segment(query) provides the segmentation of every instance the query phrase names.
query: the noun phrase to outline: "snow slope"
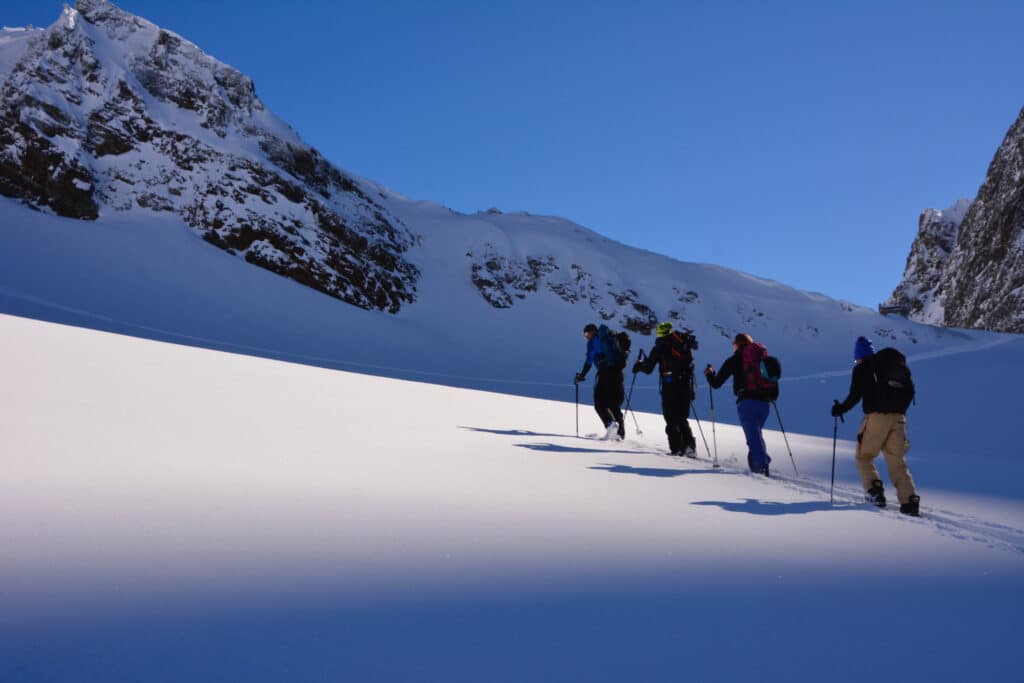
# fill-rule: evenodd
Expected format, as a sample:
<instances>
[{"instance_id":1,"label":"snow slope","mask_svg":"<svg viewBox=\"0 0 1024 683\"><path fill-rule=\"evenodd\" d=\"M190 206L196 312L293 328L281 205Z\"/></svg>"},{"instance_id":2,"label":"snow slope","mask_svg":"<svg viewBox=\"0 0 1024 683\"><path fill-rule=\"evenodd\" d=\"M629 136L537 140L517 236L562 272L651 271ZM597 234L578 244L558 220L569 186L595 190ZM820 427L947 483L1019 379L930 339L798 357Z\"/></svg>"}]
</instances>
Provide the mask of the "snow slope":
<instances>
[{"instance_id":1,"label":"snow slope","mask_svg":"<svg viewBox=\"0 0 1024 683\"><path fill-rule=\"evenodd\" d=\"M1018 605L1024 582L1024 500L977 494L939 491L914 461L925 517L914 520L859 504L849 440L839 443L835 505L828 502L832 439L789 435L802 475L793 478L779 433L767 435L779 477L768 481L735 468L745 450L737 427L717 425L717 445L726 467L664 456L660 415L638 414L642 434L619 444L576 438L571 404L348 373L0 315L0 355L4 377L0 504L0 679L15 681L98 680L316 680L575 681L669 680L860 681L867 675L901 681L1012 680L1020 670L1015 641L1024 623ZM964 467L957 458L931 454L942 468Z\"/></svg>"},{"instance_id":2,"label":"snow slope","mask_svg":"<svg viewBox=\"0 0 1024 683\"><path fill-rule=\"evenodd\" d=\"M909 425L915 456L928 468L935 453L960 457L961 464L983 459L982 467L931 468L927 480L945 488L1016 496L1023 470L1007 420L1012 395L1001 389L1020 383L1015 336L929 327L900 319L889 320L867 310L711 265L685 263L620 245L561 219L507 215L457 216L439 206L417 204L391 197L385 200L421 228L425 237L415 256L423 271L418 301L396 315L359 309L239 260L201 240L173 215L143 211L123 212L88 223L49 216L0 198L0 312L27 317L313 365L563 401L574 401L573 375L581 366L584 349L581 328L596 317L588 305L536 291L509 308L496 309L481 297L461 262L468 242L483 233L491 243L503 235L515 250L554 250L555 256L586 264L596 281L615 280L643 289L654 305L669 307L674 288L700 292L689 317L701 342L696 365L721 365L729 352L729 341L715 328L750 331L782 359L785 374L779 406L784 426L792 432L832 437L831 402L847 393L854 338L862 333L874 338L877 346L896 344L909 356L920 394ZM660 410L656 378L641 375L634 386L633 405L649 411ZM719 421L736 422L730 395L723 390L715 403ZM699 387L696 411L706 421L710 413L706 387ZM633 333L635 349L651 347L651 338ZM590 402L590 384L580 388L584 403ZM741 318L738 309L766 312ZM989 477L989 467L1009 476Z\"/></svg>"}]
</instances>

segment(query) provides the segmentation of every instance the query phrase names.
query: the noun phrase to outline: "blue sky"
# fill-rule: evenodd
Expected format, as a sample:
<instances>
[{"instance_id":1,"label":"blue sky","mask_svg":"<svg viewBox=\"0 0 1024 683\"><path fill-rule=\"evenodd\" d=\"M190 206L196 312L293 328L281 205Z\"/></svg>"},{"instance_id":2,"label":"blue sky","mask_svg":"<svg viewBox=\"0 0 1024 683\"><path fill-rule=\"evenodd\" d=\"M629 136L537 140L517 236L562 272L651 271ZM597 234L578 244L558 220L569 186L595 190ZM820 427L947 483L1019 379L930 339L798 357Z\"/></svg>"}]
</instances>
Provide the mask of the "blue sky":
<instances>
[{"instance_id":1,"label":"blue sky","mask_svg":"<svg viewBox=\"0 0 1024 683\"><path fill-rule=\"evenodd\" d=\"M716 263L869 306L885 299L899 281L922 209L949 207L961 196L974 197L998 145L1024 104L1024 2L975 0L959 2L659 2L409 1L337 2L296 0L286 3L125 0L117 4L182 35L253 78L261 99L337 165L410 196L469 212L489 208L564 216L620 241L689 261ZM5 0L0 15L3 25L50 24L63 4L48 0Z\"/></svg>"}]
</instances>

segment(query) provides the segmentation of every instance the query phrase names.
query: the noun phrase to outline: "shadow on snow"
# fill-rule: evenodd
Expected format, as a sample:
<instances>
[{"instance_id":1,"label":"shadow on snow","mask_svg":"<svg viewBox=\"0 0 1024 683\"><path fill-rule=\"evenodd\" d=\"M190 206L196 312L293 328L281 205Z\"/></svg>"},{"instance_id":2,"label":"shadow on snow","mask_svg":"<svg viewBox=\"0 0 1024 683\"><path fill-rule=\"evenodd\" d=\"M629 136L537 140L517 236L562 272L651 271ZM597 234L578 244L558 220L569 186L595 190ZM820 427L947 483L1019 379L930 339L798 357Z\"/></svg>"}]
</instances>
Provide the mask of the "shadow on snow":
<instances>
[{"instance_id":1,"label":"shadow on snow","mask_svg":"<svg viewBox=\"0 0 1024 683\"><path fill-rule=\"evenodd\" d=\"M604 465L595 466L588 468L594 470L603 470L611 473L626 474L659 478L669 478L691 474L714 474L718 472L712 470L690 469L677 469L642 467L635 467L623 465L619 465L603 464Z\"/></svg>"},{"instance_id":2,"label":"shadow on snow","mask_svg":"<svg viewBox=\"0 0 1024 683\"><path fill-rule=\"evenodd\" d=\"M774 516L778 515L805 514L816 512L850 509L850 506L834 505L826 501L784 502L770 501L764 501L748 498L743 502L709 501L693 501L691 505L704 506L716 506L727 512L740 512L749 514Z\"/></svg>"}]
</instances>

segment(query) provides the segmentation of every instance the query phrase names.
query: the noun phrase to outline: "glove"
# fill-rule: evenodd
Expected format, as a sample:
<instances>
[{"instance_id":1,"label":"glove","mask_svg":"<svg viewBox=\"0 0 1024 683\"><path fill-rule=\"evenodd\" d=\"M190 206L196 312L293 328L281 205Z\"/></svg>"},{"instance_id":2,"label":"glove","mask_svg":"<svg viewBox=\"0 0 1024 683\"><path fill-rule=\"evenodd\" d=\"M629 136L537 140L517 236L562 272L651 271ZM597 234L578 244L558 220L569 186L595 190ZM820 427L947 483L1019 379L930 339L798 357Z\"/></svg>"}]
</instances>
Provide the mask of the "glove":
<instances>
[{"instance_id":1,"label":"glove","mask_svg":"<svg viewBox=\"0 0 1024 683\"><path fill-rule=\"evenodd\" d=\"M837 402L832 405L831 410L831 417L840 417L843 415L843 411L841 405Z\"/></svg>"},{"instance_id":2,"label":"glove","mask_svg":"<svg viewBox=\"0 0 1024 683\"><path fill-rule=\"evenodd\" d=\"M586 376L582 373L577 373L575 376L575 383L577 384L582 382L585 381Z\"/></svg>"},{"instance_id":3,"label":"glove","mask_svg":"<svg viewBox=\"0 0 1024 683\"><path fill-rule=\"evenodd\" d=\"M640 372L641 367L641 363L638 361L633 365L632 370L633 374L638 374L636 373Z\"/></svg>"}]
</instances>

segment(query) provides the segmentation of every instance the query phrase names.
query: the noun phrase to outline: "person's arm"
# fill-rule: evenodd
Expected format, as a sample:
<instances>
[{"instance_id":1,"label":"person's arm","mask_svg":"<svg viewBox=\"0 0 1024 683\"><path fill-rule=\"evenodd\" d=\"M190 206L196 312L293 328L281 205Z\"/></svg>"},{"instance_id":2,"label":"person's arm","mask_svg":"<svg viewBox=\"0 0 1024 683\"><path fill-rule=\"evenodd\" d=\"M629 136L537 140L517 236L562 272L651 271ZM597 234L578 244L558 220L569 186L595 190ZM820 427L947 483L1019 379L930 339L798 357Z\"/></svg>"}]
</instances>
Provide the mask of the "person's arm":
<instances>
[{"instance_id":1,"label":"person's arm","mask_svg":"<svg viewBox=\"0 0 1024 683\"><path fill-rule=\"evenodd\" d=\"M838 417L852 409L862 399L863 393L862 382L859 376L862 372L860 370L861 366L857 366L852 373L850 389L847 398L841 403L837 405L833 404L833 416Z\"/></svg>"},{"instance_id":2,"label":"person's arm","mask_svg":"<svg viewBox=\"0 0 1024 683\"><path fill-rule=\"evenodd\" d=\"M730 356L722 365L720 370L716 373L710 364L705 369L705 377L712 388L717 389L721 387L732 375L734 371L733 367L735 356Z\"/></svg>"},{"instance_id":3,"label":"person's arm","mask_svg":"<svg viewBox=\"0 0 1024 683\"><path fill-rule=\"evenodd\" d=\"M599 350L599 346L596 335L587 341L585 360L582 370L576 376L576 382L580 382L584 381L589 370L595 364L597 355Z\"/></svg>"},{"instance_id":4,"label":"person's arm","mask_svg":"<svg viewBox=\"0 0 1024 683\"><path fill-rule=\"evenodd\" d=\"M642 372L645 374L650 374L658 362L660 355L660 351L658 345L656 344L648 355L638 360L633 367L633 372Z\"/></svg>"}]
</instances>

